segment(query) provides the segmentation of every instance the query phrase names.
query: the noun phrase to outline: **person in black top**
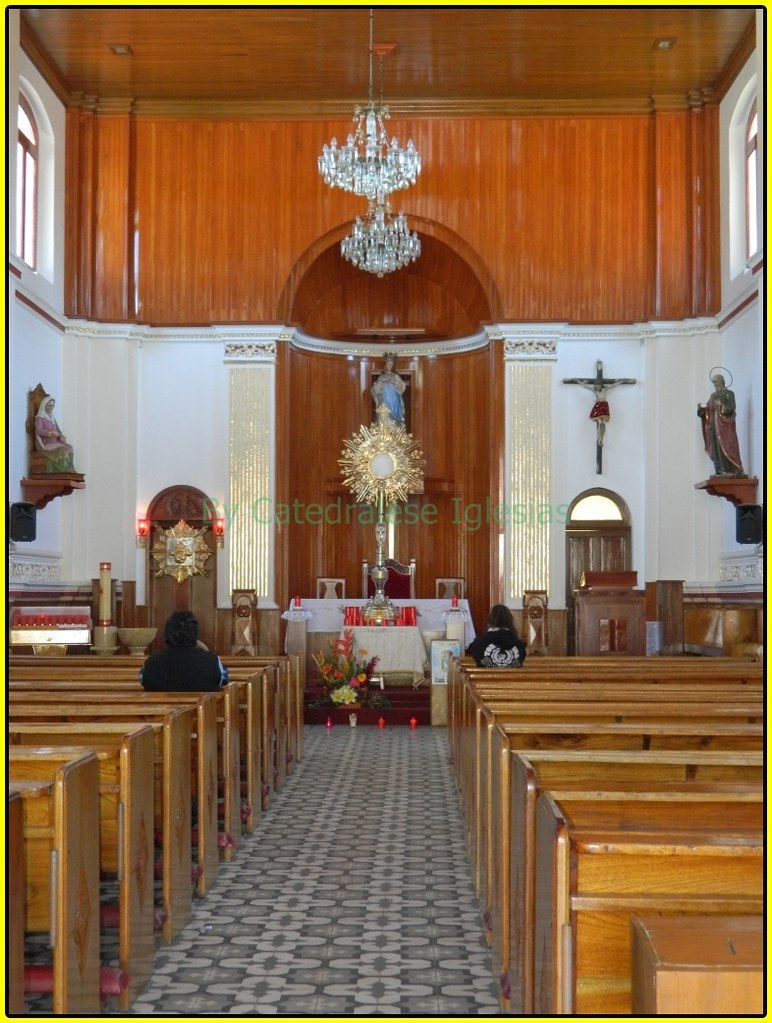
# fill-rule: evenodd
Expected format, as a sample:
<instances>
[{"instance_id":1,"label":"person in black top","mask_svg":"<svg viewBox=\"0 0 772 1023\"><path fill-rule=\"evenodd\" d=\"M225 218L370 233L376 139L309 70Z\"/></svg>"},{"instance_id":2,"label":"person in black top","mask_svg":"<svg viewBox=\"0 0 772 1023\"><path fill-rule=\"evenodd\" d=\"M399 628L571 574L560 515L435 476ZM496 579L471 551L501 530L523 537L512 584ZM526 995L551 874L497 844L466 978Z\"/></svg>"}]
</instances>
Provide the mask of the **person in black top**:
<instances>
[{"instance_id":1,"label":"person in black top","mask_svg":"<svg viewBox=\"0 0 772 1023\"><path fill-rule=\"evenodd\" d=\"M211 652L199 639L199 627L197 619L190 611L174 611L165 625L165 649L148 657L140 671L140 681L147 691L200 691L217 690L228 681L228 672L217 654Z\"/></svg>"},{"instance_id":2,"label":"person in black top","mask_svg":"<svg viewBox=\"0 0 772 1023\"><path fill-rule=\"evenodd\" d=\"M490 610L487 621L487 631L481 636L476 637L465 651L467 655L473 657L478 666L507 668L522 667L526 658L526 644L519 638L510 609L502 604L496 604Z\"/></svg>"}]
</instances>

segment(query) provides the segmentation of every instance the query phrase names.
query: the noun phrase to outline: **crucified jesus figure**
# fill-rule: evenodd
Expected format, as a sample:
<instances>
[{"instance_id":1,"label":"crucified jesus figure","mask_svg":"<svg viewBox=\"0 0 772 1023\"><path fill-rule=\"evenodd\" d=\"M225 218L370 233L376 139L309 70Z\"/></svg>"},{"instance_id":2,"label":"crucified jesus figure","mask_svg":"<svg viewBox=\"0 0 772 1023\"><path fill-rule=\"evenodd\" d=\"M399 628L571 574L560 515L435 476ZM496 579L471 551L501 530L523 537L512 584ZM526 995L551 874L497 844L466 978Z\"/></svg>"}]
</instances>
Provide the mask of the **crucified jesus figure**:
<instances>
[{"instance_id":1,"label":"crucified jesus figure","mask_svg":"<svg viewBox=\"0 0 772 1023\"><path fill-rule=\"evenodd\" d=\"M596 474L602 474L602 452L605 430L605 424L610 420L610 410L606 395L607 390L613 386L634 384L638 381L633 378L604 378L602 361L598 360L596 364L596 376L592 378L565 378L562 383L582 386L592 391L595 395L596 400L591 410L589 417L596 425Z\"/></svg>"}]
</instances>

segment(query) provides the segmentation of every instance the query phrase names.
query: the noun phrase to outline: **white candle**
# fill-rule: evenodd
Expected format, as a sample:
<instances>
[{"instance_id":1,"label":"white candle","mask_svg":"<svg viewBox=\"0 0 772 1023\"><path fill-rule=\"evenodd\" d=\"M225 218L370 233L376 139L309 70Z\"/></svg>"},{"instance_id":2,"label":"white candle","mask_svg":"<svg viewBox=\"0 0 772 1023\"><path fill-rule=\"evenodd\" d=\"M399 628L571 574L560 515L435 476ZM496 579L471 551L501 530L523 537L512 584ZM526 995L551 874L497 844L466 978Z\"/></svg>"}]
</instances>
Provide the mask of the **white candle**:
<instances>
[{"instance_id":1,"label":"white candle","mask_svg":"<svg viewBox=\"0 0 772 1023\"><path fill-rule=\"evenodd\" d=\"M111 562L101 562L99 574L99 595L98 612L100 625L107 625L111 624Z\"/></svg>"}]
</instances>

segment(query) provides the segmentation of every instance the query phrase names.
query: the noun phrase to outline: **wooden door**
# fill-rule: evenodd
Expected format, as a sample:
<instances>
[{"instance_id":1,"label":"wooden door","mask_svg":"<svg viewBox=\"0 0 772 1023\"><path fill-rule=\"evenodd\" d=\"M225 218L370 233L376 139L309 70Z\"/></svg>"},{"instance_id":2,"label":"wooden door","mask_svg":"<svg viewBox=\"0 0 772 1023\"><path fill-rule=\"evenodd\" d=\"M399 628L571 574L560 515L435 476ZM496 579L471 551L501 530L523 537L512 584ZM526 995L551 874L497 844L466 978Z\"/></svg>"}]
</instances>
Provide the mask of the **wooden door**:
<instances>
[{"instance_id":1,"label":"wooden door","mask_svg":"<svg viewBox=\"0 0 772 1023\"><path fill-rule=\"evenodd\" d=\"M575 638L575 609L574 592L579 586L584 571L628 571L632 568L631 528L629 524L616 522L599 521L593 522L588 521L566 526L566 604L568 611L568 654L574 654L576 649Z\"/></svg>"}]
</instances>

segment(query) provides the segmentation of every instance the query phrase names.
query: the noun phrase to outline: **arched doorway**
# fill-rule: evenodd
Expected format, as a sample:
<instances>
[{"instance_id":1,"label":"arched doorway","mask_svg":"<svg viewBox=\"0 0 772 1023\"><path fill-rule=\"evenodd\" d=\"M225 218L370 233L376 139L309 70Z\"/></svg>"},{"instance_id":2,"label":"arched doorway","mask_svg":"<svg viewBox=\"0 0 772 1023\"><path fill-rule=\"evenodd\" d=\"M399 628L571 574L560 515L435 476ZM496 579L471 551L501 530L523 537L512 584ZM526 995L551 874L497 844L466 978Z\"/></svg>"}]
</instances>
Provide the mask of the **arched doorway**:
<instances>
[{"instance_id":1,"label":"arched doorway","mask_svg":"<svg viewBox=\"0 0 772 1023\"><path fill-rule=\"evenodd\" d=\"M566 524L566 606L568 610L568 654L575 654L575 592L585 571L629 571L632 566L632 533L629 509L623 499L612 491L602 488L592 488L578 495L569 506Z\"/></svg>"},{"instance_id":2,"label":"arched doorway","mask_svg":"<svg viewBox=\"0 0 772 1023\"><path fill-rule=\"evenodd\" d=\"M217 576L217 545L214 533L214 517L210 511L216 505L206 494L194 487L182 484L169 487L157 494L149 503L147 513L150 539L146 552L146 583L147 603L151 609L151 621L159 629L152 650L163 648L163 628L170 614L176 610L190 610L197 616L200 628L200 639L211 649L215 648ZM179 580L172 575L157 572L157 563L152 554L154 544L159 541L163 543L163 531L174 528L180 521L195 530L203 529L202 541L208 550L202 571Z\"/></svg>"}]
</instances>

